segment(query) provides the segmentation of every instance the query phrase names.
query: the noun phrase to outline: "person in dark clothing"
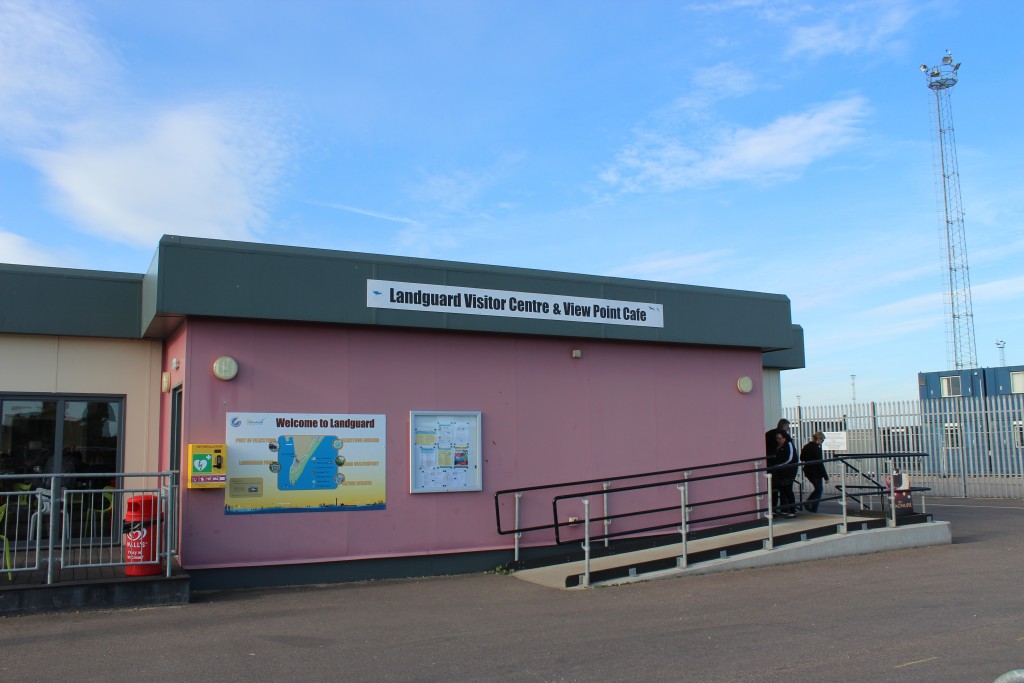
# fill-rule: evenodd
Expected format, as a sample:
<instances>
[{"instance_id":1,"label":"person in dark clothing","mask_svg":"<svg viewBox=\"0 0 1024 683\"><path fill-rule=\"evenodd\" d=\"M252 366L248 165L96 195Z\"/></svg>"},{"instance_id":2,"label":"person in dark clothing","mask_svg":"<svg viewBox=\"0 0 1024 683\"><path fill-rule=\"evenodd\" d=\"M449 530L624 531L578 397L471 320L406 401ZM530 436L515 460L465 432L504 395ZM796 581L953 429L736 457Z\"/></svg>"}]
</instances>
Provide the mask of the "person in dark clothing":
<instances>
[{"instance_id":1,"label":"person in dark clothing","mask_svg":"<svg viewBox=\"0 0 1024 683\"><path fill-rule=\"evenodd\" d=\"M823 455L822 444L825 439L825 435L819 431L812 434L811 439L802 449L800 455L804 476L811 484L813 489L804 504L804 509L813 513L817 512L823 489L823 480L828 481L828 475L823 463Z\"/></svg>"},{"instance_id":2,"label":"person in dark clothing","mask_svg":"<svg viewBox=\"0 0 1024 683\"><path fill-rule=\"evenodd\" d=\"M779 420L776 427L765 432L766 457L771 457L777 448L776 438L776 434L782 431L786 436L787 440L791 440L790 429L790 422L784 418Z\"/></svg>"},{"instance_id":3,"label":"person in dark clothing","mask_svg":"<svg viewBox=\"0 0 1024 683\"><path fill-rule=\"evenodd\" d=\"M773 486L777 480L777 486L779 501L779 515L792 518L796 516L796 509L793 485L799 466L799 462L796 451L796 447L786 433L780 431L775 434L777 447L773 459L769 464L779 467L773 471Z\"/></svg>"},{"instance_id":4,"label":"person in dark clothing","mask_svg":"<svg viewBox=\"0 0 1024 683\"><path fill-rule=\"evenodd\" d=\"M766 462L769 467L780 464L782 461L777 460L777 451L779 446L776 439L778 434L782 433L789 442L792 438L789 432L790 425L789 421L784 418L779 420L776 427L765 432ZM779 512L780 486L782 480L779 471L776 470L771 472L772 476L771 499L772 508L775 512Z\"/></svg>"}]
</instances>

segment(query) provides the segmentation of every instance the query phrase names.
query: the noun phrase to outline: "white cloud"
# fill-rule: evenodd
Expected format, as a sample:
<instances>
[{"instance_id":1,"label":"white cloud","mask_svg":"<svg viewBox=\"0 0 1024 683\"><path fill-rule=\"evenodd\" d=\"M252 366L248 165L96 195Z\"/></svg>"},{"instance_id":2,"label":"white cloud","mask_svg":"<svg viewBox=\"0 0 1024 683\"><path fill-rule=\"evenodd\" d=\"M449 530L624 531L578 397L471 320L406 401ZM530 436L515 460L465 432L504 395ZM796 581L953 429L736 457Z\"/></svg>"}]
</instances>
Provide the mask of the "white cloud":
<instances>
[{"instance_id":1,"label":"white cloud","mask_svg":"<svg viewBox=\"0 0 1024 683\"><path fill-rule=\"evenodd\" d=\"M917 343L937 337L941 342L945 322L944 315L945 308L943 292L937 290L931 293L904 298L893 302L856 311L855 300L850 300L833 314L819 315L813 318L799 317L794 321L805 326L808 350L814 349L833 357L885 344L889 348L883 352L889 354L903 353L914 357ZM1024 293L1024 275L972 286L972 297L976 307L992 304L1018 303ZM934 348L943 348L939 342Z\"/></svg>"},{"instance_id":2,"label":"white cloud","mask_svg":"<svg viewBox=\"0 0 1024 683\"><path fill-rule=\"evenodd\" d=\"M12 264L49 266L57 266L61 264L61 260L54 254L38 247L22 236L12 233L0 230L0 262Z\"/></svg>"},{"instance_id":3,"label":"white cloud","mask_svg":"<svg viewBox=\"0 0 1024 683\"><path fill-rule=\"evenodd\" d=\"M853 39L848 35L849 29L843 30L833 21L830 21L811 26L798 27L793 30L790 44L786 51L786 55L792 57L806 52L815 57L836 52L848 54L854 51L859 47Z\"/></svg>"},{"instance_id":4,"label":"white cloud","mask_svg":"<svg viewBox=\"0 0 1024 683\"><path fill-rule=\"evenodd\" d=\"M874 52L885 49L898 41L904 29L918 11L913 4L885 0L842 4L826 5L829 11L834 11L838 15L814 24L794 27L791 32L790 42L784 52L787 57L809 56L815 58L833 54L848 54Z\"/></svg>"},{"instance_id":5,"label":"white cloud","mask_svg":"<svg viewBox=\"0 0 1024 683\"><path fill-rule=\"evenodd\" d=\"M829 103L804 113L782 117L762 129L739 129L711 152L698 167L704 177L724 179L767 179L788 176L854 142L860 134L859 124L866 114L867 104L864 98L853 97Z\"/></svg>"},{"instance_id":6,"label":"white cloud","mask_svg":"<svg viewBox=\"0 0 1024 683\"><path fill-rule=\"evenodd\" d=\"M55 128L78 116L78 108L91 102L115 82L120 70L115 60L101 42L89 33L86 19L72 5L43 2L22 2L18 0L0 0L0 138L20 144L53 134Z\"/></svg>"},{"instance_id":7,"label":"white cloud","mask_svg":"<svg viewBox=\"0 0 1024 683\"><path fill-rule=\"evenodd\" d=\"M442 173L423 172L419 181L410 185L407 189L408 194L413 200L434 204L440 211L448 213L467 213L479 202L482 195L506 177L525 159L525 153L513 152L501 155L487 167L480 171L471 172L460 170Z\"/></svg>"},{"instance_id":8,"label":"white cloud","mask_svg":"<svg viewBox=\"0 0 1024 683\"><path fill-rule=\"evenodd\" d=\"M709 14L715 14L738 11L748 11L765 20L774 22L787 21L795 17L811 12L814 8L801 0L720 0L716 2L691 3L688 7L692 11Z\"/></svg>"},{"instance_id":9,"label":"white cloud","mask_svg":"<svg viewBox=\"0 0 1024 683\"><path fill-rule=\"evenodd\" d=\"M477 196L486 182L483 176L469 174L465 172L458 171L447 174L425 174L419 182L409 188L409 194L414 200L434 203L438 205L443 211L463 212Z\"/></svg>"},{"instance_id":10,"label":"white cloud","mask_svg":"<svg viewBox=\"0 0 1024 683\"><path fill-rule=\"evenodd\" d=\"M760 84L754 72L731 63L721 63L713 66L695 69L691 92L675 100L670 109L684 111L692 116L699 117L706 115L706 110L715 103L728 98L746 95L756 90Z\"/></svg>"},{"instance_id":11,"label":"white cloud","mask_svg":"<svg viewBox=\"0 0 1024 683\"><path fill-rule=\"evenodd\" d=\"M252 239L266 219L265 208L286 155L285 147L264 123L218 105L196 105L163 112L147 122L107 126L98 134L89 134L61 149L35 151L30 158L46 176L62 211L88 231L118 242L149 246L165 233L232 239Z\"/></svg>"},{"instance_id":12,"label":"white cloud","mask_svg":"<svg viewBox=\"0 0 1024 683\"><path fill-rule=\"evenodd\" d=\"M909 316L933 313L940 314L942 310L942 293L937 291L929 294L906 298L859 312L858 316L864 318L876 318L882 316L888 317L894 320L905 318Z\"/></svg>"},{"instance_id":13,"label":"white cloud","mask_svg":"<svg viewBox=\"0 0 1024 683\"><path fill-rule=\"evenodd\" d=\"M980 284L974 284L971 289L972 302L989 303L1012 300L1017 301L1024 296L1024 275Z\"/></svg>"},{"instance_id":14,"label":"white cloud","mask_svg":"<svg viewBox=\"0 0 1024 683\"><path fill-rule=\"evenodd\" d=\"M816 106L805 112L781 117L761 128L738 128L720 133L716 141L702 149L687 145L683 140L657 133L641 133L638 140L624 149L613 164L600 175L603 180L623 191L634 192L653 190L667 191L728 181L750 181L768 183L797 176L809 165L833 154L855 142L861 134L861 122L868 112L867 101L858 95Z\"/></svg>"},{"instance_id":15,"label":"white cloud","mask_svg":"<svg viewBox=\"0 0 1024 683\"><path fill-rule=\"evenodd\" d=\"M718 249L710 251L685 255L657 254L651 255L641 261L631 262L608 271L606 275L618 277L626 277L684 283L689 283L700 277L706 277L720 272L735 264L735 253L728 249Z\"/></svg>"},{"instance_id":16,"label":"white cloud","mask_svg":"<svg viewBox=\"0 0 1024 683\"><path fill-rule=\"evenodd\" d=\"M1001 241L994 246L983 248L969 248L968 253L969 259L971 264L990 264L997 263L1004 260L1011 260L1015 261L1019 260L1018 254L1024 251L1024 239Z\"/></svg>"},{"instance_id":17,"label":"white cloud","mask_svg":"<svg viewBox=\"0 0 1024 683\"><path fill-rule=\"evenodd\" d=\"M439 229L420 224L415 224L402 229L397 236L397 241L400 252L416 256L437 258L439 254L449 253L461 246L462 241L456 231L449 229Z\"/></svg>"},{"instance_id":18,"label":"white cloud","mask_svg":"<svg viewBox=\"0 0 1024 683\"><path fill-rule=\"evenodd\" d=\"M906 27L916 15L935 10L940 3L929 0L859 0L840 2L807 3L802 0L721 0L717 2L694 3L687 6L692 11L706 14L741 13L752 14L784 35L788 32L788 44L782 52L787 57L807 57L816 58L834 54L863 54L890 49L901 44L901 37Z\"/></svg>"},{"instance_id":19,"label":"white cloud","mask_svg":"<svg viewBox=\"0 0 1024 683\"><path fill-rule=\"evenodd\" d=\"M409 218L387 214L381 212L355 207L348 205L330 202L311 202L312 204L354 213L387 221L416 225L420 225L419 221Z\"/></svg>"},{"instance_id":20,"label":"white cloud","mask_svg":"<svg viewBox=\"0 0 1024 683\"><path fill-rule=\"evenodd\" d=\"M57 207L77 228L112 241L150 246L164 233L251 240L266 220L266 210L288 151L271 118L226 98L211 103L133 106L131 94L124 91L120 76L122 69L112 51L92 31L89 20L70 3L41 0L0 0L0 143L43 174Z\"/></svg>"}]
</instances>

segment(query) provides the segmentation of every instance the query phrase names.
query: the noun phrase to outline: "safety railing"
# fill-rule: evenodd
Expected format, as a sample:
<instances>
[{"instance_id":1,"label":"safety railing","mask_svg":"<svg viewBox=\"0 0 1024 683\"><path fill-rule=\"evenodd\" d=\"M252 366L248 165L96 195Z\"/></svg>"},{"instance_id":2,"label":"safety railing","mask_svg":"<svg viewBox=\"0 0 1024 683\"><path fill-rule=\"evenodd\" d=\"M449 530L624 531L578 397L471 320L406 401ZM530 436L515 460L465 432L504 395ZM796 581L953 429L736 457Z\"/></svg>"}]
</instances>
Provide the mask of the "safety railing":
<instances>
[{"instance_id":1,"label":"safety railing","mask_svg":"<svg viewBox=\"0 0 1024 683\"><path fill-rule=\"evenodd\" d=\"M18 582L53 584L59 582L62 574L81 569L122 568L126 575L171 574L173 559L177 554L177 509L176 472L92 473L14 474L0 475L0 563L0 584Z\"/></svg>"},{"instance_id":2,"label":"safety railing","mask_svg":"<svg viewBox=\"0 0 1024 683\"><path fill-rule=\"evenodd\" d=\"M676 468L650 472L523 487L497 491L494 496L497 531L501 535L514 534L514 560L519 561L521 539L525 533L552 530L557 543L561 544L560 529L565 526L575 526L577 521L559 522L557 500L552 500L553 521L521 526L522 499L525 494L599 484L603 487L598 491L587 491L584 495L601 494L605 514L597 520L602 522L605 532L598 540L609 540L618 534L609 531L612 520L636 516L643 513L626 512L615 515L609 513L609 496L615 491L635 490L676 483L692 472L731 467L745 468L739 473L754 474L765 458L759 457L681 468ZM514 496L514 528L503 528L501 511L504 497ZM646 485L634 485L616 489L611 488L614 484L668 476L674 478L661 482L652 482ZM668 508L657 508L646 512L663 512ZM580 497L580 492L559 497ZM642 532L634 529L633 534ZM589 499L585 504L589 507Z\"/></svg>"},{"instance_id":3,"label":"safety railing","mask_svg":"<svg viewBox=\"0 0 1024 683\"><path fill-rule=\"evenodd\" d=\"M828 435L822 446L826 455L866 453L897 455L906 452L922 452L930 454L927 459L902 464L902 469L919 485L932 487L932 495L979 498L1024 498L1024 394L998 396L934 398L918 401L874 402L864 401L848 404L797 406L784 409L780 416L789 420L794 440L805 443L815 431Z\"/></svg>"},{"instance_id":4,"label":"safety railing","mask_svg":"<svg viewBox=\"0 0 1024 683\"><path fill-rule=\"evenodd\" d=\"M686 567L688 563L687 544L694 526L712 527L717 522L739 519L764 521L768 529L764 547L768 551L775 547L775 512L795 512L805 504L802 498L797 502L776 507L772 501L772 481L786 466L764 467L764 458L753 458L679 469L503 490L495 493L495 508L498 534L514 534L514 562L519 562L521 540L524 533L551 530L555 544L581 543L585 570L580 583L589 586L591 543L618 537L639 536L667 529L679 533L682 547L676 565ZM821 497L817 502L839 501L842 519L837 531L843 534L849 533L849 509L854 501L864 510L871 508L864 499L878 495L880 511L888 507L886 525L896 526L899 501L914 492L924 494L929 488L878 482L872 473L854 464L858 461L878 461L889 470L895 462L904 463L928 456L924 453L899 453L895 454L856 454L826 459L824 463L838 473L839 482L830 482L835 492ZM556 494L551 499L551 522L520 527L522 496L526 493L590 486L601 483L601 487ZM612 497L632 494L662 487L676 487L680 502L612 513L610 506ZM723 480L752 475L756 482L753 492L718 497L694 496L691 487L719 487ZM674 514L674 519L613 531L608 526L615 521L665 514ZM755 507L695 516L693 511L755 498ZM514 528L503 528L501 513L502 498L514 496ZM565 515L559 504L571 500L578 501L582 508L582 519ZM596 496L602 500L602 515L592 515L590 499ZM564 538L561 529L581 527L583 537ZM670 476L664 481L632 483L638 479ZM602 533L592 534L593 524L601 524ZM733 468L725 472L706 472L721 468Z\"/></svg>"}]
</instances>

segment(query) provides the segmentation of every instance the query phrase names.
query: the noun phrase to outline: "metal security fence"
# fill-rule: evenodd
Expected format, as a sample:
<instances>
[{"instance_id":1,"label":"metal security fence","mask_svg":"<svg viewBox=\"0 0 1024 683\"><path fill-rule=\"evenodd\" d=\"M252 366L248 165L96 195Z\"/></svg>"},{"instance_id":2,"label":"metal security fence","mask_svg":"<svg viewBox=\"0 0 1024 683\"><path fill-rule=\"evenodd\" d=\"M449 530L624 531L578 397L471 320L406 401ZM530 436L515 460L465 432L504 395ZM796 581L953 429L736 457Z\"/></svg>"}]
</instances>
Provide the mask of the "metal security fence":
<instances>
[{"instance_id":1,"label":"metal security fence","mask_svg":"<svg viewBox=\"0 0 1024 683\"><path fill-rule=\"evenodd\" d=\"M88 570L121 569L126 573L162 573L170 576L173 557L177 554L175 472L153 473L90 473L87 478L80 474L0 474L0 582L56 583L70 573L78 578L89 577Z\"/></svg>"},{"instance_id":2,"label":"metal security fence","mask_svg":"<svg viewBox=\"0 0 1024 683\"><path fill-rule=\"evenodd\" d=\"M783 416L790 421L793 438L802 446L816 430L827 434L823 448L827 457L861 453L893 454L894 458L884 466L900 468L914 484L931 487L931 495L962 497L1024 498L1024 394L1003 396L944 398L920 401L851 403L846 405L800 406L783 409ZM899 453L928 453L928 458L900 458Z\"/></svg>"}]
</instances>

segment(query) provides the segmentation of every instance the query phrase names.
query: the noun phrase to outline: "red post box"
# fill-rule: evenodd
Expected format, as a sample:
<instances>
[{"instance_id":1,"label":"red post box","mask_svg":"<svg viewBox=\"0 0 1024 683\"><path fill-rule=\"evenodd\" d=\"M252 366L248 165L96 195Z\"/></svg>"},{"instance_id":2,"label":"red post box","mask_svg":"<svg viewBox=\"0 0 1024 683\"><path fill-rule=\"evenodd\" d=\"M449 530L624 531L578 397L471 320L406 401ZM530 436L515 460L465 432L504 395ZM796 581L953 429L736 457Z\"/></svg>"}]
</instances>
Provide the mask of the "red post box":
<instances>
[{"instance_id":1,"label":"red post box","mask_svg":"<svg viewBox=\"0 0 1024 683\"><path fill-rule=\"evenodd\" d=\"M144 576L160 574L162 570L159 560L159 551L162 545L160 537L163 531L159 497L151 494L128 497L123 527L124 540L125 572L126 576Z\"/></svg>"}]
</instances>

